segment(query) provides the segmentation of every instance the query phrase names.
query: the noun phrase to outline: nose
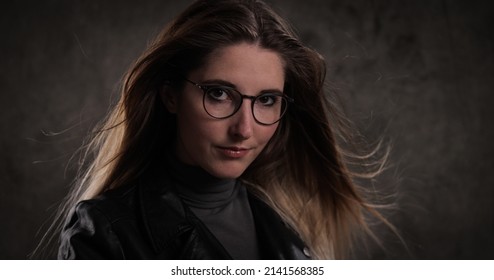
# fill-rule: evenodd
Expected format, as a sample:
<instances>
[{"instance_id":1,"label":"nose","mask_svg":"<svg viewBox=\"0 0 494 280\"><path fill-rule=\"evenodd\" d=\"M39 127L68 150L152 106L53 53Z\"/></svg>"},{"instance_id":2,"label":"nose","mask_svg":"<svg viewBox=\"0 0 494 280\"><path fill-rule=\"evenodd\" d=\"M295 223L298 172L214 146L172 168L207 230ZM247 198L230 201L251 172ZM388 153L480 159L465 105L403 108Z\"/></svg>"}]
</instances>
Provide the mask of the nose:
<instances>
[{"instance_id":1,"label":"nose","mask_svg":"<svg viewBox=\"0 0 494 280\"><path fill-rule=\"evenodd\" d=\"M251 106L250 102L246 102L245 103L246 99L242 104L238 111L231 118L232 122L229 131L230 134L234 139L243 140L249 139L253 133L253 125L255 125L255 121L252 114Z\"/></svg>"}]
</instances>

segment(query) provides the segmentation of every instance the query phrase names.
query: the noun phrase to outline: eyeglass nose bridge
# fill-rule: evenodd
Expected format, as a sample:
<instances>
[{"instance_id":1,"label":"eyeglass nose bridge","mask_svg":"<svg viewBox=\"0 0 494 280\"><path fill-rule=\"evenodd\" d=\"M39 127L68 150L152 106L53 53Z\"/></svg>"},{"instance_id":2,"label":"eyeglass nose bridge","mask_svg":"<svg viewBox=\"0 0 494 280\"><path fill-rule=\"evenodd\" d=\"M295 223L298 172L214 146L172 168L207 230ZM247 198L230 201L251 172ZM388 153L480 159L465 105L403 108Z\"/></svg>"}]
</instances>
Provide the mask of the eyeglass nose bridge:
<instances>
[{"instance_id":1,"label":"eyeglass nose bridge","mask_svg":"<svg viewBox=\"0 0 494 280\"><path fill-rule=\"evenodd\" d=\"M227 117L231 117L235 115L236 115L242 106L243 102L244 99L248 99L251 100L251 104L250 109L251 107L251 112L252 116L255 121L256 122L262 125L268 125L258 120L254 111L255 102L258 97L259 96L255 96L247 95L243 94L237 91L237 92L241 98L240 97L240 101L238 104L235 108L235 110Z\"/></svg>"},{"instance_id":2,"label":"eyeglass nose bridge","mask_svg":"<svg viewBox=\"0 0 494 280\"><path fill-rule=\"evenodd\" d=\"M239 102L233 114L234 114L239 110L243 103L243 100L246 99L250 99L251 101L251 105L252 109L253 109L255 101L256 101L257 97L255 96L240 94L242 93L238 92L239 96L241 97Z\"/></svg>"},{"instance_id":3,"label":"eyeglass nose bridge","mask_svg":"<svg viewBox=\"0 0 494 280\"><path fill-rule=\"evenodd\" d=\"M242 101L244 99L250 99L253 103L257 97L255 96L253 96L241 94L239 95L242 97Z\"/></svg>"}]
</instances>

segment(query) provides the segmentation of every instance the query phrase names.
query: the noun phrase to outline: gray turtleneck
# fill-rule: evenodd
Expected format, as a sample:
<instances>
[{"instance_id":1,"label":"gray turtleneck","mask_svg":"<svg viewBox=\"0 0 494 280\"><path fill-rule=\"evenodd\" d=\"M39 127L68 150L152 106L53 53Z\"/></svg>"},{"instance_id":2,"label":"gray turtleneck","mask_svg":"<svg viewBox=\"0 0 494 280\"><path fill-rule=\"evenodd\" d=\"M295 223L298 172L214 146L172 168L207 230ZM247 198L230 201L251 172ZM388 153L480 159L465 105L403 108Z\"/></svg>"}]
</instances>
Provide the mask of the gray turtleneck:
<instances>
[{"instance_id":1,"label":"gray turtleneck","mask_svg":"<svg viewBox=\"0 0 494 280\"><path fill-rule=\"evenodd\" d=\"M231 255L233 259L260 259L254 220L249 203L246 188L238 180L232 179L219 179L212 176L201 168L192 166L186 165L173 158L170 161L176 183L177 181L176 191L185 203L192 211L207 227Z\"/></svg>"}]
</instances>

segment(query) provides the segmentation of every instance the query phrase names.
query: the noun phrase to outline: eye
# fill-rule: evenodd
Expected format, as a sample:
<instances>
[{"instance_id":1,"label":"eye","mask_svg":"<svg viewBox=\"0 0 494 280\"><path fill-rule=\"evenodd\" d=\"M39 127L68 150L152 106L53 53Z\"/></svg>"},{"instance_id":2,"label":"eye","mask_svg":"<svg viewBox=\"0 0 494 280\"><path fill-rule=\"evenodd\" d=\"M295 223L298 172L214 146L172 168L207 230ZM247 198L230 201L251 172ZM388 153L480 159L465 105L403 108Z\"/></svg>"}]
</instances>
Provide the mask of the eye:
<instances>
[{"instance_id":1,"label":"eye","mask_svg":"<svg viewBox=\"0 0 494 280\"><path fill-rule=\"evenodd\" d=\"M257 97L257 101L256 102L264 106L272 106L277 102L280 97L276 95L272 94L265 94Z\"/></svg>"},{"instance_id":2,"label":"eye","mask_svg":"<svg viewBox=\"0 0 494 280\"><path fill-rule=\"evenodd\" d=\"M223 101L230 100L231 98L231 90L227 88L221 87L210 87L206 89L206 94L208 98L208 99L216 101Z\"/></svg>"}]
</instances>

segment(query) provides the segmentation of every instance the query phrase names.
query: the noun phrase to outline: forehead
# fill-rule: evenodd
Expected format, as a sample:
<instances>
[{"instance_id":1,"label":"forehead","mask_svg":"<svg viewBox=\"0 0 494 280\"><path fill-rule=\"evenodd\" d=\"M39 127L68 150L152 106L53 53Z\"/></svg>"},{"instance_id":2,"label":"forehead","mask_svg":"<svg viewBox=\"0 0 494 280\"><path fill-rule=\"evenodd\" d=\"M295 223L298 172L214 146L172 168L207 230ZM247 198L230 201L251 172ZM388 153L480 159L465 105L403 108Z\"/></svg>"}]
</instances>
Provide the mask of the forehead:
<instances>
[{"instance_id":1,"label":"forehead","mask_svg":"<svg viewBox=\"0 0 494 280\"><path fill-rule=\"evenodd\" d=\"M208 56L203 66L190 74L196 79L203 81L216 79L225 80L235 85L240 89L261 90L265 88L276 88L282 91L285 77L284 63L280 55L274 51L260 47L256 44L240 43L215 50Z\"/></svg>"}]
</instances>

